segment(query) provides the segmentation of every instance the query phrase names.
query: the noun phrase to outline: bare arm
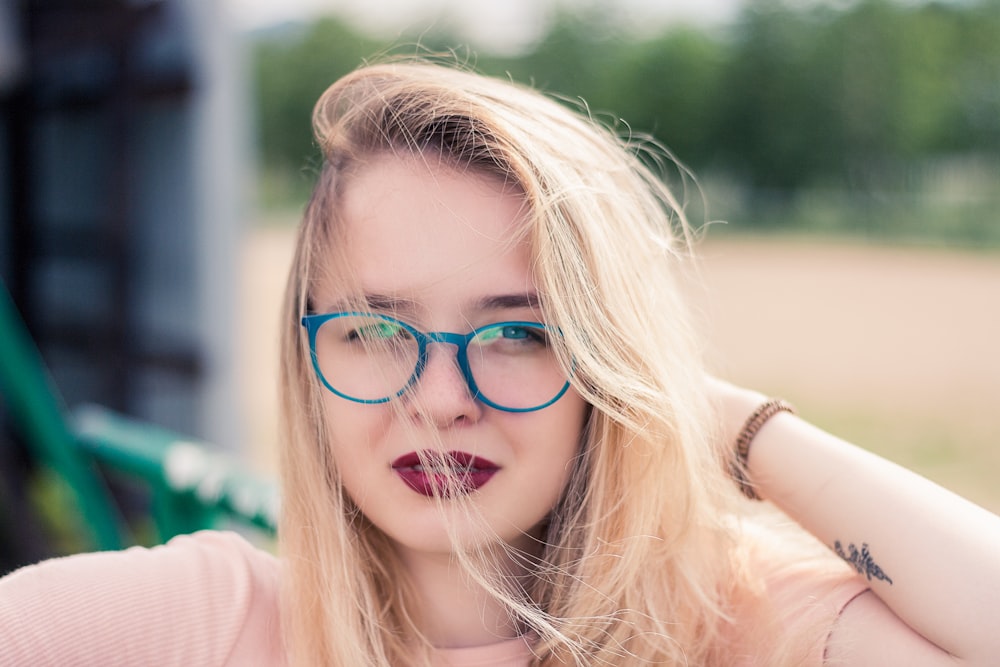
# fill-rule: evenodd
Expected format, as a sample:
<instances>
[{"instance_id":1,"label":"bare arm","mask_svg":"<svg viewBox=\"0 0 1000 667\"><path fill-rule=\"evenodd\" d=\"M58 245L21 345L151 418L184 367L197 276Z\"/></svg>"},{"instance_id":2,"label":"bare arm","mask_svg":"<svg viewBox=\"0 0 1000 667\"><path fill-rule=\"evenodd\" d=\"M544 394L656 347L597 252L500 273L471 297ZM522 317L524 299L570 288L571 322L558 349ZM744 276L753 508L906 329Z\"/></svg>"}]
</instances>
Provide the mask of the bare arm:
<instances>
[{"instance_id":1,"label":"bare arm","mask_svg":"<svg viewBox=\"0 0 1000 667\"><path fill-rule=\"evenodd\" d=\"M841 440L788 413L780 413L767 422L751 444L747 474L761 496L776 505L831 548L869 580L872 592L856 600L844 611L831 638L829 657L854 665L995 665L1000 658L1000 523L1000 518L910 471ZM763 395L713 380L713 390L720 401L727 440L733 442L747 415L764 399Z\"/></svg>"}]
</instances>

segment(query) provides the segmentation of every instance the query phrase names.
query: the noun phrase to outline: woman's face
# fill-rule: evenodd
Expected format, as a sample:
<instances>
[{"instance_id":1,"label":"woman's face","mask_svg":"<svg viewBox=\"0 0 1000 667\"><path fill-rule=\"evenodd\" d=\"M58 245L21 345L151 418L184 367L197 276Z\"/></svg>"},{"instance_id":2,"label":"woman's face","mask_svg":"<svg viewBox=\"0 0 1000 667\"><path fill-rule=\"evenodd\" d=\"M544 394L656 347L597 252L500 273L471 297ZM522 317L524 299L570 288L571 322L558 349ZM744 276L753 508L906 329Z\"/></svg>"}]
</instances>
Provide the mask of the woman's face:
<instances>
[{"instance_id":1,"label":"woman's face","mask_svg":"<svg viewBox=\"0 0 1000 667\"><path fill-rule=\"evenodd\" d=\"M363 404L324 391L330 447L346 491L367 518L404 550L444 553L453 548L445 527L451 525L465 546L484 542L483 522L500 540L531 551L539 526L558 499L578 454L587 405L572 388L551 406L532 412L504 412L474 400L455 361L455 345L430 344L427 364L417 383L393 403ZM523 199L494 180L413 157L383 156L365 165L348 183L343 203L346 259L351 288L333 278L316 286L316 312L341 311L347 298L369 304L367 310L390 314L422 331L465 333L499 321L542 321L527 243L513 243ZM435 485L433 473L415 465L418 451L449 464L472 465L476 470L462 498L436 500L427 490Z\"/></svg>"}]
</instances>

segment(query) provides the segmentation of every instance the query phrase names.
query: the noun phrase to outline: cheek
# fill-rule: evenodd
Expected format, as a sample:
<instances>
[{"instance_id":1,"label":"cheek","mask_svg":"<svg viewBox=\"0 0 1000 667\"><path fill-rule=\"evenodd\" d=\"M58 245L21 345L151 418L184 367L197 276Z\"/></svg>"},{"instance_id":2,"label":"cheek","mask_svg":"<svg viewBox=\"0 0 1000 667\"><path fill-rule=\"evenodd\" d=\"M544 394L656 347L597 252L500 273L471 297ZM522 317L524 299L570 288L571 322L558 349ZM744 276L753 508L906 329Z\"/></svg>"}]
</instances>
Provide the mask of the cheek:
<instances>
[{"instance_id":1,"label":"cheek","mask_svg":"<svg viewBox=\"0 0 1000 667\"><path fill-rule=\"evenodd\" d=\"M566 449L570 456L575 456L582 445L583 432L590 413L591 407L572 387L567 393L554 407L558 407L559 413L554 417L556 436Z\"/></svg>"},{"instance_id":2,"label":"cheek","mask_svg":"<svg viewBox=\"0 0 1000 667\"><path fill-rule=\"evenodd\" d=\"M543 523L563 494L580 456L585 421L589 412L589 407L577 394L569 394L542 413L551 410L529 428L522 441L525 448L522 461L526 465L520 469L517 494L505 500L519 516L519 524L525 532L537 539L542 538ZM535 545L527 545L527 549L533 549Z\"/></svg>"},{"instance_id":3,"label":"cheek","mask_svg":"<svg viewBox=\"0 0 1000 667\"><path fill-rule=\"evenodd\" d=\"M539 424L529 445L538 448L537 454L546 460L541 464L550 471L559 470L562 474L558 475L559 482L559 493L568 480L569 475L581 450L583 434L590 407L576 392L571 390L559 402L547 409L553 412L544 415L545 424ZM541 447L541 443L547 443L546 447Z\"/></svg>"},{"instance_id":4,"label":"cheek","mask_svg":"<svg viewBox=\"0 0 1000 667\"><path fill-rule=\"evenodd\" d=\"M357 461L370 457L369 455L382 439L388 423L387 409L380 406L361 406L333 396L324 399L324 415L327 426L327 442L335 464L342 474L356 467Z\"/></svg>"}]
</instances>

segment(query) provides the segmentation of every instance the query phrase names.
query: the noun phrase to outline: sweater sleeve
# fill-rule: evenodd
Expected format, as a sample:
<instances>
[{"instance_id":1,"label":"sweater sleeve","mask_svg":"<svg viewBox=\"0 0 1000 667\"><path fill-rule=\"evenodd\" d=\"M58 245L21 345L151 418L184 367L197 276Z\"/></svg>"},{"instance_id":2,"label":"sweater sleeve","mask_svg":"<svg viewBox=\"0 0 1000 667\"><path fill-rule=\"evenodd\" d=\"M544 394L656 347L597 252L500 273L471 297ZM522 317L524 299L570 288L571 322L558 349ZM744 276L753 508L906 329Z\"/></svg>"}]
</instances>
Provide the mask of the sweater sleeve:
<instances>
[{"instance_id":1,"label":"sweater sleeve","mask_svg":"<svg viewBox=\"0 0 1000 667\"><path fill-rule=\"evenodd\" d=\"M163 546L86 554L50 560L21 569L0 580L0 665L187 665L280 664L280 636L277 620L278 565L275 557L258 550L233 533L207 531L175 538Z\"/></svg>"}]
</instances>

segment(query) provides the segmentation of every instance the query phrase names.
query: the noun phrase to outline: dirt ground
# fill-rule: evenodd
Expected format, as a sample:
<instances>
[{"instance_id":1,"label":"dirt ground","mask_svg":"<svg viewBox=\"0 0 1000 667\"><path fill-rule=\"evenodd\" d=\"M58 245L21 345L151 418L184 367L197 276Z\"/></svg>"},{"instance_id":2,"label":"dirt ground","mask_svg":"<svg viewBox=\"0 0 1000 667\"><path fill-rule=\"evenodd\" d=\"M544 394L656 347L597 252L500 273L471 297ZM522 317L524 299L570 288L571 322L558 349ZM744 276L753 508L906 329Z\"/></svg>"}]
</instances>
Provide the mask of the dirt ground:
<instances>
[{"instance_id":1,"label":"dirt ground","mask_svg":"<svg viewBox=\"0 0 1000 667\"><path fill-rule=\"evenodd\" d=\"M804 416L843 437L895 460L957 490L994 511L1000 511L1000 313L1000 253L864 246L842 242L743 239L707 242L702 246L704 287L694 300L703 320L710 365L718 375L794 401ZM285 226L265 226L248 233L243 251L243 338L241 368L253 368L258 381L248 384L243 399L253 461L262 469L273 469L276 457L276 395L278 306L292 249L292 232Z\"/></svg>"}]
</instances>

